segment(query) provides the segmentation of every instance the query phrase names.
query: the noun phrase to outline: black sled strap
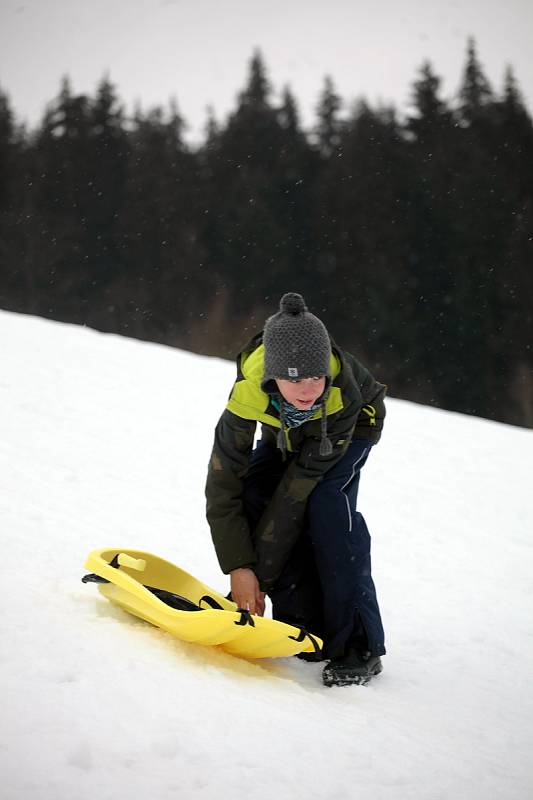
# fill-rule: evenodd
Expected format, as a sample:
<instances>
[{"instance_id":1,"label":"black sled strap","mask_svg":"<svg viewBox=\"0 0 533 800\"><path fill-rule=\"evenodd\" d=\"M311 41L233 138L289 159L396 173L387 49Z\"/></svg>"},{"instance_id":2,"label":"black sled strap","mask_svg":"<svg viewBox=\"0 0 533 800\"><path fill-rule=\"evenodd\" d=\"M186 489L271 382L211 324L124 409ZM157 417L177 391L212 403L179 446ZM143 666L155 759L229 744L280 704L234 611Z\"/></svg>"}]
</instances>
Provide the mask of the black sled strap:
<instances>
[{"instance_id":1,"label":"black sled strap","mask_svg":"<svg viewBox=\"0 0 533 800\"><path fill-rule=\"evenodd\" d=\"M110 581L96 574L87 574L81 578L83 583L87 583L91 582L98 583L109 583ZM118 555L117 553L108 565L117 569L120 567L118 560Z\"/></svg>"},{"instance_id":2,"label":"black sled strap","mask_svg":"<svg viewBox=\"0 0 533 800\"><path fill-rule=\"evenodd\" d=\"M309 639L313 646L315 653L321 653L321 648L320 648L316 639L303 628L299 628L299 634L297 637L288 635L290 636L288 638L297 642L301 642L304 641L306 637Z\"/></svg>"},{"instance_id":3,"label":"black sled strap","mask_svg":"<svg viewBox=\"0 0 533 800\"><path fill-rule=\"evenodd\" d=\"M250 625L251 627L255 627L255 623L252 616L248 610L240 608L236 609L241 615L240 620L235 622L235 624L241 626Z\"/></svg>"},{"instance_id":4,"label":"black sled strap","mask_svg":"<svg viewBox=\"0 0 533 800\"><path fill-rule=\"evenodd\" d=\"M213 598L208 595L205 595L200 598L199 603L199 607L204 602L213 609L218 610L224 610L222 606Z\"/></svg>"}]
</instances>

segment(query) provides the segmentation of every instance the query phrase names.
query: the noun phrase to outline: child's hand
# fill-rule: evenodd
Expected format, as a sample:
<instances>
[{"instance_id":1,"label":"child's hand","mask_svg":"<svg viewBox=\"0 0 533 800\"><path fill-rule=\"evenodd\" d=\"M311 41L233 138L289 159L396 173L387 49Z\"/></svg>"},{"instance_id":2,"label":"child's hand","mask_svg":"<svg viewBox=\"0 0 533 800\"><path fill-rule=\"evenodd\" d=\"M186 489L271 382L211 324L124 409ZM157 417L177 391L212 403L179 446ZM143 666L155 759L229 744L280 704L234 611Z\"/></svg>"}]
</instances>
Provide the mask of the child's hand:
<instances>
[{"instance_id":1,"label":"child's hand","mask_svg":"<svg viewBox=\"0 0 533 800\"><path fill-rule=\"evenodd\" d=\"M265 594L260 591L259 584L256 576L252 569L248 568L239 568L231 572L231 594L233 601L237 604L238 608L249 610L252 614L263 616L265 608Z\"/></svg>"}]
</instances>

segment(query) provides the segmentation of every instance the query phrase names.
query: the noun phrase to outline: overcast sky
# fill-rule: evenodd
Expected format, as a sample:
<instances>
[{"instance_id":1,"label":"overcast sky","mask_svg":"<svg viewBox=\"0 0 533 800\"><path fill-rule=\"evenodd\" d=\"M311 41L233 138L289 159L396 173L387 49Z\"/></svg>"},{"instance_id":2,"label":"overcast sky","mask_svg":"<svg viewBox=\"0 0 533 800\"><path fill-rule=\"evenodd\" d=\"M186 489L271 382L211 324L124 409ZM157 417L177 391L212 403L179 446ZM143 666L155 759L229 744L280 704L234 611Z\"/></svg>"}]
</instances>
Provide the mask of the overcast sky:
<instances>
[{"instance_id":1,"label":"overcast sky","mask_svg":"<svg viewBox=\"0 0 533 800\"><path fill-rule=\"evenodd\" d=\"M443 81L443 95L451 99L456 95L465 61L467 38L472 35L477 41L479 58L495 89L501 91L506 64L512 64L529 109L533 114L533 0L299 0L0 0L0 88L7 93L18 121L37 124L47 103L57 95L62 75L69 74L74 92L93 93L100 78L108 72L129 112L137 100L144 108L167 103L173 95L190 128L190 138L201 136L210 104L221 121L232 108L246 78L248 63L255 47L262 50L276 98L288 83L298 101L303 123L311 126L325 75L331 75L342 98L348 103L363 95L371 102L393 102L401 112L408 110L410 87L422 62L428 58Z\"/></svg>"}]
</instances>

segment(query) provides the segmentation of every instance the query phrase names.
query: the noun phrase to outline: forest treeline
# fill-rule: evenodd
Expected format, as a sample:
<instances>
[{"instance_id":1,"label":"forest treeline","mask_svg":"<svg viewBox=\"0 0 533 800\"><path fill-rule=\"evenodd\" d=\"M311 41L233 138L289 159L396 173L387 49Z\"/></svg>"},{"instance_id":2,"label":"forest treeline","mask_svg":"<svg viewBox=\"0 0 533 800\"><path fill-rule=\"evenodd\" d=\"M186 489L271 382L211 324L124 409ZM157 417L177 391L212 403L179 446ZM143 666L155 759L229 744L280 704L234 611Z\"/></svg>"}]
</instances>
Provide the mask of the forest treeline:
<instances>
[{"instance_id":1,"label":"forest treeline","mask_svg":"<svg viewBox=\"0 0 533 800\"><path fill-rule=\"evenodd\" d=\"M389 389L391 395L524 426L533 427L533 124L510 67L500 94L495 93L483 71L473 41L469 41L461 88L453 103L441 97L441 82L428 61L415 75L410 110L401 120L394 107L373 107L362 99L348 109L327 78L318 99L315 127L304 132L290 88L275 102L261 54L255 53L234 110L223 123L209 116L203 141L192 147L184 138L185 122L174 105L126 115L110 79L103 79L93 96L73 94L67 78L35 131L18 125L6 94L0 92L0 307L230 358L276 309L281 293L298 290L327 325L336 340L359 357Z\"/></svg>"}]
</instances>

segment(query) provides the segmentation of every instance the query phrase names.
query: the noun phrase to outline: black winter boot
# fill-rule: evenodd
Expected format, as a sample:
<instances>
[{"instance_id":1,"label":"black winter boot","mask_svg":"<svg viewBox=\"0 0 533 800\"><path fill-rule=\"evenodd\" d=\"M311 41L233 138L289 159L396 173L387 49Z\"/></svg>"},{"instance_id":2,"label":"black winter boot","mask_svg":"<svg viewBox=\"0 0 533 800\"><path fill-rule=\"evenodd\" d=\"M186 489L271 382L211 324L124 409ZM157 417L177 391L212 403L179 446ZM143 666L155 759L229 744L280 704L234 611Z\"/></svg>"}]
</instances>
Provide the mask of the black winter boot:
<instances>
[{"instance_id":1,"label":"black winter boot","mask_svg":"<svg viewBox=\"0 0 533 800\"><path fill-rule=\"evenodd\" d=\"M370 652L361 653L355 650L351 650L345 655L336 659L332 659L328 665L324 668L322 675L324 686L366 685L372 678L380 673L383 669L380 657L372 655Z\"/></svg>"}]
</instances>

